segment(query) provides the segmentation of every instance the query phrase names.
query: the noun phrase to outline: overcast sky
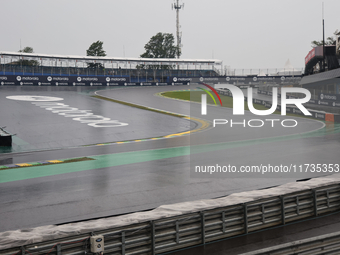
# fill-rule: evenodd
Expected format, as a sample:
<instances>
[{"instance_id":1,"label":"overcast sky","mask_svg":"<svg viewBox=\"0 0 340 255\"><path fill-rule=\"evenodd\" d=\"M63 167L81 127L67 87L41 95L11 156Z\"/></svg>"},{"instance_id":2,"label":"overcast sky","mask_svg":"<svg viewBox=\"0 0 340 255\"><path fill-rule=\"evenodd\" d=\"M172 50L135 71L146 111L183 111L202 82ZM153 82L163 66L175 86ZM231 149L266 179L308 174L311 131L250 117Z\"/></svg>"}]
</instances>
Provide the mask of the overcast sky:
<instances>
[{"instance_id":1,"label":"overcast sky","mask_svg":"<svg viewBox=\"0 0 340 255\"><path fill-rule=\"evenodd\" d=\"M295 68L304 68L304 59L311 47L311 40L322 40L322 2L324 2L324 12L326 37L331 36L336 29L340 29L340 0L236 0L232 1L224 0L180 0L185 3L184 10L180 10L180 20L182 35L182 58L214 58L223 60L223 64L235 68L283 68L285 63L289 59ZM20 47L20 39L22 47L28 46L33 47L36 53L71 55L86 55L86 51L93 42L100 40L104 42L103 47L109 57L139 57L144 51L144 46L152 36L159 32L176 34L176 13L170 8L174 0L55 0L0 0L1 6L0 22L1 28L0 51L18 51Z\"/></svg>"}]
</instances>

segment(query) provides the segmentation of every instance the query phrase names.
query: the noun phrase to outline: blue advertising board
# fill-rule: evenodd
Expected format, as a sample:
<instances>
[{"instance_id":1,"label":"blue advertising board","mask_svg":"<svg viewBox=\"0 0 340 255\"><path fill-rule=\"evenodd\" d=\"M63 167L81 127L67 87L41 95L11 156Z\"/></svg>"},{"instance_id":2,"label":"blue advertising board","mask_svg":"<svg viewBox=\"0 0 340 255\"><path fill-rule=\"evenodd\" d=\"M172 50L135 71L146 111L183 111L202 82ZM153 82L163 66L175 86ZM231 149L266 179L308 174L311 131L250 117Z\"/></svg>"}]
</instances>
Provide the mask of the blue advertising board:
<instances>
[{"instance_id":1,"label":"blue advertising board","mask_svg":"<svg viewBox=\"0 0 340 255\"><path fill-rule=\"evenodd\" d=\"M46 75L0 75L0 85L13 85L28 86L32 85L45 86L116 86L114 85L121 86L128 85L130 82L130 77L98 76L68 76Z\"/></svg>"}]
</instances>

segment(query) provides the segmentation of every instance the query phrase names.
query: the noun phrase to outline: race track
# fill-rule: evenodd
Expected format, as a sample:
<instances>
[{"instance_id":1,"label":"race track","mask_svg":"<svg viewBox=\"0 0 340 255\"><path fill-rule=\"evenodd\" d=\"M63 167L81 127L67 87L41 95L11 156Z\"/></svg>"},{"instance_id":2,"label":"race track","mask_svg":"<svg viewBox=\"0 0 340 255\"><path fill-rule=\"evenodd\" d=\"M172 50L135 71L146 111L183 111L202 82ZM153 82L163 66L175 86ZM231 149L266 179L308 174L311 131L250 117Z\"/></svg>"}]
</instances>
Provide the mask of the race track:
<instances>
[{"instance_id":1,"label":"race track","mask_svg":"<svg viewBox=\"0 0 340 255\"><path fill-rule=\"evenodd\" d=\"M0 126L6 126L6 130L17 134L12 151L3 150L0 156L0 165L4 165L83 157L91 157L91 161L17 168L0 170L0 231L11 230L76 221L150 209L165 204L223 196L232 193L269 187L303 178L324 175L326 173L278 174L272 176L240 174L236 176L201 174L193 173L192 168L197 165L212 164L253 165L270 164L275 165L339 163L339 129L337 125L304 118L290 117L297 120L299 124L296 128L286 128L279 126L273 128L268 125L260 129L244 128L230 128L223 126L212 128L211 123L215 118L233 118L231 109L212 106L208 106L208 116L200 116L200 104L163 98L154 94L164 91L194 89L198 86L139 87L106 89L96 92L101 96L161 110L191 116L192 120L137 108L91 97L95 93L96 88L28 87L0 87L0 107L7 110L0 111ZM84 111L89 111L98 116L129 125L106 128L97 128L52 111L27 101L11 100L6 97L16 95L46 96L63 98L62 104ZM203 123L210 123L209 127L187 135L187 131L200 129ZM234 118L236 120L254 118L250 112L246 112L245 116ZM285 117L278 115L274 117L281 120ZM256 120L267 118L257 116ZM173 134L183 133L180 137Z\"/></svg>"}]
</instances>

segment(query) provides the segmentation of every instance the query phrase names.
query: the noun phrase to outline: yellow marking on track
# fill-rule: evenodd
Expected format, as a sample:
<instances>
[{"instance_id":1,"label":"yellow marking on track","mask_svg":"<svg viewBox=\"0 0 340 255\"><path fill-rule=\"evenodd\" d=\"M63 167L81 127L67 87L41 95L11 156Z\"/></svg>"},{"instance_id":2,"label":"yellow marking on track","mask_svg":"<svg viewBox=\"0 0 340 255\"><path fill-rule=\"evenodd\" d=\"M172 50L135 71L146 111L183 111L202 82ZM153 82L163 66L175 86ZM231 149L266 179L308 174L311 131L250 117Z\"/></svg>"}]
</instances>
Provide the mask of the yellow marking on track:
<instances>
[{"instance_id":1,"label":"yellow marking on track","mask_svg":"<svg viewBox=\"0 0 340 255\"><path fill-rule=\"evenodd\" d=\"M201 119L190 117L184 117L185 119L197 121L197 122L201 123L201 127L199 127L199 128L192 131L190 132L195 132L208 128L210 125L211 124L207 121Z\"/></svg>"},{"instance_id":2,"label":"yellow marking on track","mask_svg":"<svg viewBox=\"0 0 340 255\"><path fill-rule=\"evenodd\" d=\"M121 144L133 142L138 142L154 140L177 137L189 134L195 132L201 131L209 127L210 126L210 122L208 121L180 114L153 108L149 107L145 107L145 108L157 111L158 112L171 114L171 115L180 117L188 120L192 120L197 122L201 124L201 126L193 130L189 131L172 134L166 135L166 136L150 138L134 140L132 141L127 141L108 143L111 144ZM190 103L190 100L185 100L172 98L163 95L161 94L165 92L161 92L154 94L161 97L168 98L175 100L184 101L189 101ZM175 90L178 91L191 91L189 90ZM104 145L106 144L97 144L97 146Z\"/></svg>"},{"instance_id":3,"label":"yellow marking on track","mask_svg":"<svg viewBox=\"0 0 340 255\"><path fill-rule=\"evenodd\" d=\"M189 134L194 131L187 131L185 132L172 134L165 136L164 137L164 138L168 138L178 136L187 135L185 134Z\"/></svg>"},{"instance_id":4,"label":"yellow marking on track","mask_svg":"<svg viewBox=\"0 0 340 255\"><path fill-rule=\"evenodd\" d=\"M57 160L50 160L46 162L53 163L61 163L63 161Z\"/></svg>"},{"instance_id":5,"label":"yellow marking on track","mask_svg":"<svg viewBox=\"0 0 340 255\"><path fill-rule=\"evenodd\" d=\"M21 163L19 164L15 164L21 167L29 166L33 166L31 164L25 163Z\"/></svg>"}]
</instances>

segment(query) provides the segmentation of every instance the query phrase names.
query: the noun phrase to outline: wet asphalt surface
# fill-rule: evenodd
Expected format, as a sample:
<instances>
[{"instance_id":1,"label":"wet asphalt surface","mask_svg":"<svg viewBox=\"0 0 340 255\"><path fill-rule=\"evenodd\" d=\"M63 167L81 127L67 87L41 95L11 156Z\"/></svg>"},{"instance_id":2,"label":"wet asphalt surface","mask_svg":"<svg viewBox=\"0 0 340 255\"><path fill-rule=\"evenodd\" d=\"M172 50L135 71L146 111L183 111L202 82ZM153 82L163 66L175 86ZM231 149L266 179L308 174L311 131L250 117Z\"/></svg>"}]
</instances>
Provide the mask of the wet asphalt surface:
<instances>
[{"instance_id":1,"label":"wet asphalt surface","mask_svg":"<svg viewBox=\"0 0 340 255\"><path fill-rule=\"evenodd\" d=\"M69 88L57 87L44 87L40 88L34 87L0 87L0 108L3 109L0 113L0 126L6 126L6 130L13 134L16 134L16 138L21 141L13 146L13 152L47 150L110 142L130 140L168 135L172 132L176 133L190 130L194 125L186 120L149 111L144 111L142 115L138 109L117 104L90 97L90 88L74 87ZM92 120L104 120L108 119L117 121L117 126L109 128L95 127L89 125L57 113L63 113L63 110L68 110L70 109L77 109L84 112L80 113L74 112L71 116L77 117L87 112L91 113L95 116ZM6 96L16 96L31 95L48 96L62 98L63 100L48 103L36 101L23 101L7 99ZM47 106L52 103L64 104L56 108L49 110ZM157 129L153 129L152 126L157 126ZM64 106L68 108L61 108Z\"/></svg>"},{"instance_id":2,"label":"wet asphalt surface","mask_svg":"<svg viewBox=\"0 0 340 255\"><path fill-rule=\"evenodd\" d=\"M14 152L0 154L1 164L31 162L88 156L191 146L192 154L138 163L128 163L123 165L4 183L0 183L0 231L19 229L82 220L150 209L165 204L223 196L236 192L251 190L277 185L307 177L319 176L324 174L292 175L277 175L270 177L242 175L236 177L220 176L195 175L192 170L195 165L214 164L252 165L271 164L339 163L340 135L331 131L335 128L327 125L327 131L319 135L307 136L303 134L323 128L324 124L319 121L297 118L299 124L296 128L268 127L261 129L220 127L182 137L116 145L84 147L80 145L160 136L195 128L196 124L190 121L97 99L89 96L96 89L84 88L67 88L7 87L0 87L0 107L5 110L0 111L0 126L7 126L7 130L17 134L21 141ZM41 108L29 102L5 99L9 95L25 95L27 94L51 96L64 98L63 103L82 110L89 110L98 115L128 123L128 126L106 129L97 129ZM189 89L188 85L175 87L129 88L121 88L99 91L101 95L177 113L200 117L200 105L157 97L153 94L164 90ZM203 118L209 121L218 118L232 118L231 109L208 106L208 115ZM251 113L245 113L244 119L255 118ZM285 117L274 116L280 120ZM275 139L284 136L288 138Z\"/></svg>"}]
</instances>

